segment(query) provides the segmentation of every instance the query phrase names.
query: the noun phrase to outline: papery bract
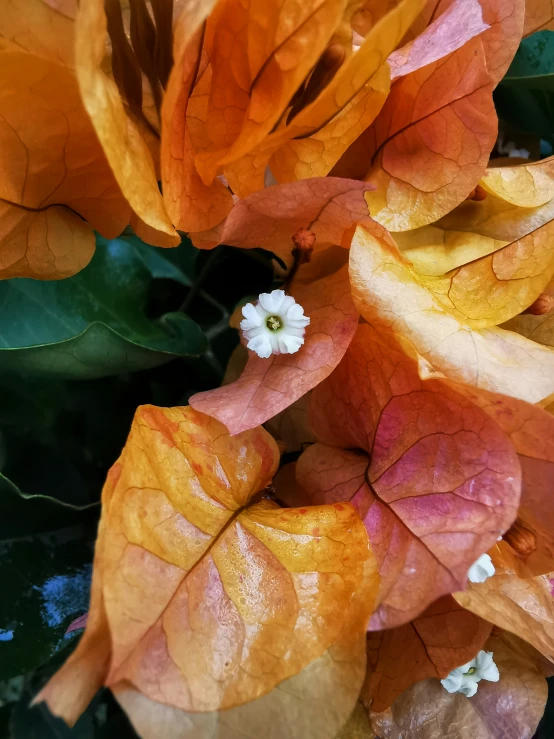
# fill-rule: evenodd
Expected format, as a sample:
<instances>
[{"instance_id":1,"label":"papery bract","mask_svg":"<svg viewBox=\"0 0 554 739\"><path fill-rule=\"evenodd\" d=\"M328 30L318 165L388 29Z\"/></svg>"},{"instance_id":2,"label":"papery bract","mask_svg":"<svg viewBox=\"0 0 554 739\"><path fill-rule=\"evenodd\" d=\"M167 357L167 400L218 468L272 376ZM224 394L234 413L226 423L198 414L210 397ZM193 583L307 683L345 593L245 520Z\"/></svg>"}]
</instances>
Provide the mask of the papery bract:
<instances>
[{"instance_id":1,"label":"papery bract","mask_svg":"<svg viewBox=\"0 0 554 739\"><path fill-rule=\"evenodd\" d=\"M201 25L215 4L214 0L207 0L195 5L187 6L176 19L174 31L175 36L174 49L175 59L162 105L162 127L161 160L164 199L169 214L174 224L182 230L197 231L211 228L223 220L232 208L233 202L231 194L227 187L217 179L208 186L203 183L194 165L194 160L200 144L198 138L192 139L191 128L196 120L205 129L205 119L200 110L193 111L194 104L191 95L201 61L202 45L204 37ZM199 121L197 116L202 116L203 120Z\"/></svg>"},{"instance_id":2,"label":"papery bract","mask_svg":"<svg viewBox=\"0 0 554 739\"><path fill-rule=\"evenodd\" d=\"M529 643L550 660L554 661L554 613L553 578L548 575L530 578L521 578L512 573L502 571L499 566L499 561L492 555L498 569L495 576L480 584L470 584L466 591L454 594L455 599L460 605L492 623L515 634Z\"/></svg>"},{"instance_id":3,"label":"papery bract","mask_svg":"<svg viewBox=\"0 0 554 739\"><path fill-rule=\"evenodd\" d=\"M245 248L265 248L285 258L290 256L293 246L292 238L302 227L315 235L315 248L333 245L348 246L351 228L357 223L366 224L372 223L363 194L373 187L367 183L339 178L313 178L294 183L272 186L253 194L243 200L238 200L226 220L214 229L192 235L193 244L200 248L212 248L220 243Z\"/></svg>"},{"instance_id":4,"label":"papery bract","mask_svg":"<svg viewBox=\"0 0 554 739\"><path fill-rule=\"evenodd\" d=\"M500 674L500 680L496 682L482 681L475 696L468 698L459 693L450 694L443 688L438 680L427 680L417 683L402 694L386 712L370 714L372 726L382 739L405 739L408 735L422 739L442 739L447 736L452 739L499 739L531 739L543 714L548 690L537 654L532 648L519 641L521 647L517 651L501 637L493 636L487 641L486 650L492 651Z\"/></svg>"},{"instance_id":5,"label":"papery bract","mask_svg":"<svg viewBox=\"0 0 554 739\"><path fill-rule=\"evenodd\" d=\"M406 230L435 221L466 198L483 174L497 133L497 127L492 99L492 86L486 67L481 42L477 37L447 57L405 76L395 84L377 120L364 136L371 156L370 166L364 178L376 186L376 191L366 196L372 217L391 230ZM406 100L414 100L410 106L402 104Z\"/></svg>"},{"instance_id":6,"label":"papery bract","mask_svg":"<svg viewBox=\"0 0 554 739\"><path fill-rule=\"evenodd\" d=\"M554 273L554 250L550 247L554 233L554 221L550 221L518 240L495 249L492 253L477 257L440 276L419 275L413 270L413 278L429 291L443 310L465 325L477 329L495 326L519 314L536 300L549 283ZM476 235L472 240L474 248L493 249L497 242ZM459 241L463 243L463 234L459 234ZM432 260L432 253L427 258Z\"/></svg>"},{"instance_id":7,"label":"papery bract","mask_svg":"<svg viewBox=\"0 0 554 739\"><path fill-rule=\"evenodd\" d=\"M222 717L222 722L255 724L257 712L269 703L275 709L287 698L277 685L287 678L302 691L315 672L322 690L313 701L314 712L321 709L320 700L329 702L327 733L321 734L316 720L313 736L333 736L355 705L364 674L364 633L377 588L375 568L364 527L351 505L325 506L309 509L283 509L265 499L245 509L253 494L268 485L280 458L274 440L261 428L231 438L219 422L191 409L144 406L137 411L125 449L110 473L103 492L103 509L95 557L91 605L85 635L68 661L36 699L46 701L54 713L73 723L101 684L109 685L144 736L156 736L140 727L155 716L155 726L171 726L175 715L191 732L197 719L203 725L218 724L221 708L235 711Z\"/></svg>"},{"instance_id":8,"label":"papery bract","mask_svg":"<svg viewBox=\"0 0 554 739\"><path fill-rule=\"evenodd\" d=\"M311 503L353 501L367 528L382 576L379 599L380 605L370 622L373 630L398 626L413 619L438 597L465 588L469 567L515 519L520 494L520 470L514 448L495 423L477 406L441 379L420 380L417 362L402 351L390 335L383 339L369 325L361 325L343 360L331 376L312 392L311 423L319 442L305 450L297 464L296 477ZM293 503L280 491L287 504Z\"/></svg>"},{"instance_id":9,"label":"papery bract","mask_svg":"<svg viewBox=\"0 0 554 739\"><path fill-rule=\"evenodd\" d=\"M486 172L480 183L486 192L491 193L504 200L518 206L528 208L541 206L554 198L554 156L540 161L512 166L490 167Z\"/></svg>"},{"instance_id":10,"label":"papery bract","mask_svg":"<svg viewBox=\"0 0 554 739\"><path fill-rule=\"evenodd\" d=\"M401 40L423 3L418 0L404 0L386 14L369 32L357 51L346 60L333 78L316 99L301 110L284 129L276 133L275 150L269 162L272 172L279 182L293 181L302 178L326 175L348 147L373 121L379 112L390 89L389 71L386 59Z\"/></svg>"},{"instance_id":11,"label":"papery bract","mask_svg":"<svg viewBox=\"0 0 554 739\"><path fill-rule=\"evenodd\" d=\"M554 198L543 205L533 208L526 208L515 205L492 194L488 194L484 200L479 201L467 200L437 222L435 226L451 231L460 232L467 231L507 242L522 238L554 218Z\"/></svg>"},{"instance_id":12,"label":"papery bract","mask_svg":"<svg viewBox=\"0 0 554 739\"><path fill-rule=\"evenodd\" d=\"M115 82L103 69L107 36L107 20L102 0L89 0L80 4L75 26L76 71L82 99L118 184L142 226L134 229L157 246L177 246L181 241L169 219L158 187L154 163L144 136L132 116L126 111Z\"/></svg>"},{"instance_id":13,"label":"papery bract","mask_svg":"<svg viewBox=\"0 0 554 739\"><path fill-rule=\"evenodd\" d=\"M459 606L451 596L445 596L430 606L417 618L401 627L379 632L371 632L368 636L368 664L366 682L362 691L362 702L373 711L380 712L389 707L398 695L415 682L431 677L444 678L453 669L471 660L484 645L491 632L492 625Z\"/></svg>"},{"instance_id":14,"label":"papery bract","mask_svg":"<svg viewBox=\"0 0 554 739\"><path fill-rule=\"evenodd\" d=\"M540 30L554 30L554 9L551 0L526 0L525 7L525 16L523 33L524 37Z\"/></svg>"},{"instance_id":15,"label":"papery bract","mask_svg":"<svg viewBox=\"0 0 554 739\"><path fill-rule=\"evenodd\" d=\"M480 0L454 0L444 11L434 12L432 17L435 19L416 37L390 55L388 61L393 79L403 76L434 62L459 48L472 38L486 31L490 27L483 21ZM423 13L428 14L431 3L427 3Z\"/></svg>"},{"instance_id":16,"label":"papery bract","mask_svg":"<svg viewBox=\"0 0 554 739\"><path fill-rule=\"evenodd\" d=\"M488 71L496 84L503 78L518 47L522 33L526 6L525 0L479 0L482 12L483 20L489 27L480 37L483 44ZM443 15L455 4L455 0L428 0L419 20L414 26L415 32L422 32L422 27Z\"/></svg>"},{"instance_id":17,"label":"papery bract","mask_svg":"<svg viewBox=\"0 0 554 739\"><path fill-rule=\"evenodd\" d=\"M439 225L433 224L409 231L395 233L393 239L401 252L413 265L417 273L428 276L441 276L476 259L493 253L509 243L505 240L482 235L468 230L450 230Z\"/></svg>"},{"instance_id":18,"label":"papery bract","mask_svg":"<svg viewBox=\"0 0 554 739\"><path fill-rule=\"evenodd\" d=\"M94 253L94 237L91 226L107 237L116 237L129 222L130 209L117 184L81 101L73 66L74 25L72 20L36 0L26 3L13 3L0 18L0 36L2 40L0 82L0 157L3 163L0 216L0 277L32 277L42 279L59 279L75 273L86 265Z\"/></svg>"},{"instance_id":19,"label":"papery bract","mask_svg":"<svg viewBox=\"0 0 554 739\"><path fill-rule=\"evenodd\" d=\"M257 145L276 125L291 98L324 51L333 33L341 21L346 5L345 0L276 2L269 4L263 0L257 0L247 8L238 2L220 3L207 22L206 41L212 72L207 111L207 134L213 142L210 148L196 157L196 166L205 184L210 184L221 166L235 160ZM229 27L235 30L229 34Z\"/></svg>"},{"instance_id":20,"label":"papery bract","mask_svg":"<svg viewBox=\"0 0 554 739\"><path fill-rule=\"evenodd\" d=\"M554 416L538 407L514 398L489 393L467 385L463 386L456 385L465 396L485 411L510 438L519 458L522 475L522 489L517 521L518 528L526 533L531 545L516 553L505 541L500 544L507 566L521 576L526 577L548 573L554 569L554 503L551 492L554 466Z\"/></svg>"},{"instance_id":21,"label":"papery bract","mask_svg":"<svg viewBox=\"0 0 554 739\"><path fill-rule=\"evenodd\" d=\"M536 342L554 348L554 311L551 309L541 315L521 314L512 318L503 325L503 328L516 332ZM552 281L544 288L544 294L554 299L554 281Z\"/></svg>"},{"instance_id":22,"label":"papery bract","mask_svg":"<svg viewBox=\"0 0 554 739\"><path fill-rule=\"evenodd\" d=\"M496 138L497 124L492 98L492 83L487 70L481 41L478 36L447 57L404 76L395 83L379 116L344 156L332 173L344 176L359 176L377 186L375 192L366 195L372 217L394 232L422 226L440 218L468 196L483 174Z\"/></svg>"},{"instance_id":23,"label":"papery bract","mask_svg":"<svg viewBox=\"0 0 554 739\"><path fill-rule=\"evenodd\" d=\"M554 351L516 334L496 328L474 330L447 311L431 291L419 281L409 262L403 258L386 231L374 226L371 231L358 228L353 239L350 254L350 272L354 301L363 317L381 330L388 330L409 340L419 355L429 363L433 369L454 380L472 384L481 388L517 397L535 403L554 393Z\"/></svg>"}]
</instances>

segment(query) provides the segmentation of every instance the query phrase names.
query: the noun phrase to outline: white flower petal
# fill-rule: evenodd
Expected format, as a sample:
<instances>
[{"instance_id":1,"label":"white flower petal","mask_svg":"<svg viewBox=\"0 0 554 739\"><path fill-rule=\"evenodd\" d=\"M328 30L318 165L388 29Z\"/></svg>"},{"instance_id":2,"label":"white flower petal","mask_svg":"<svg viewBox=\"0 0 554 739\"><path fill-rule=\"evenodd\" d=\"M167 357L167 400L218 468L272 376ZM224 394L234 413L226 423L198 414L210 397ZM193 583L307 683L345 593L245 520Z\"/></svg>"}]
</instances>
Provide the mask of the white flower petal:
<instances>
[{"instance_id":1,"label":"white flower petal","mask_svg":"<svg viewBox=\"0 0 554 739\"><path fill-rule=\"evenodd\" d=\"M446 690L450 693L458 692L462 684L462 675L453 675L451 672L447 677L441 680L441 683Z\"/></svg>"},{"instance_id":2,"label":"white flower petal","mask_svg":"<svg viewBox=\"0 0 554 739\"><path fill-rule=\"evenodd\" d=\"M292 354L297 352L304 343L304 339L300 337L295 336L288 334L284 334L279 337L279 345L281 353Z\"/></svg>"},{"instance_id":3,"label":"white flower petal","mask_svg":"<svg viewBox=\"0 0 554 739\"><path fill-rule=\"evenodd\" d=\"M468 576L469 581L475 583L482 583L495 574L495 568L490 556L485 553L478 558L469 569Z\"/></svg>"},{"instance_id":4,"label":"white flower petal","mask_svg":"<svg viewBox=\"0 0 554 739\"><path fill-rule=\"evenodd\" d=\"M255 308L263 324L266 320L271 314L263 308L263 307L258 301L255 306Z\"/></svg>"},{"instance_id":5,"label":"white flower petal","mask_svg":"<svg viewBox=\"0 0 554 739\"><path fill-rule=\"evenodd\" d=\"M290 312L290 309L296 306L300 307L303 312L303 309L297 304L292 296L286 295L284 299L280 309L280 313L284 318L288 320Z\"/></svg>"},{"instance_id":6,"label":"white flower petal","mask_svg":"<svg viewBox=\"0 0 554 739\"><path fill-rule=\"evenodd\" d=\"M242 320L240 325L243 329L261 325L262 319L253 303L246 303L242 308L242 315L244 316L244 320Z\"/></svg>"},{"instance_id":7,"label":"white flower petal","mask_svg":"<svg viewBox=\"0 0 554 739\"><path fill-rule=\"evenodd\" d=\"M470 676L465 678L458 692L463 693L467 698L474 696L477 692L479 680L474 678L474 676Z\"/></svg>"},{"instance_id":8,"label":"white flower petal","mask_svg":"<svg viewBox=\"0 0 554 739\"><path fill-rule=\"evenodd\" d=\"M247 348L253 351L261 358L268 358L272 353L272 345L266 333L253 337L247 344Z\"/></svg>"},{"instance_id":9,"label":"white flower petal","mask_svg":"<svg viewBox=\"0 0 554 739\"><path fill-rule=\"evenodd\" d=\"M242 310L244 318L239 324L249 349L256 352L261 358L267 358L272 354L291 354L297 352L304 343L305 328L310 322L309 317L305 317L303 307L296 303L292 296L287 296L283 290L275 290L270 293L261 294L257 303L245 305ZM268 319L274 315L279 321L271 321L270 325L277 326L277 331L268 324Z\"/></svg>"},{"instance_id":10,"label":"white flower petal","mask_svg":"<svg viewBox=\"0 0 554 739\"><path fill-rule=\"evenodd\" d=\"M498 668L494 662L491 665L481 672L482 679L489 681L495 682L499 681L500 676Z\"/></svg>"},{"instance_id":11,"label":"white flower petal","mask_svg":"<svg viewBox=\"0 0 554 739\"><path fill-rule=\"evenodd\" d=\"M305 318L304 311L303 307L296 303L289 308L287 318L290 320L296 320Z\"/></svg>"},{"instance_id":12,"label":"white flower petal","mask_svg":"<svg viewBox=\"0 0 554 739\"><path fill-rule=\"evenodd\" d=\"M493 653L481 650L476 657L476 673L483 679L495 682L499 680L499 672L497 667L493 660Z\"/></svg>"},{"instance_id":13,"label":"white flower petal","mask_svg":"<svg viewBox=\"0 0 554 739\"><path fill-rule=\"evenodd\" d=\"M285 298L285 292L282 290L275 290L270 293L262 293L259 297L259 302L264 310L271 314L279 313Z\"/></svg>"}]
</instances>

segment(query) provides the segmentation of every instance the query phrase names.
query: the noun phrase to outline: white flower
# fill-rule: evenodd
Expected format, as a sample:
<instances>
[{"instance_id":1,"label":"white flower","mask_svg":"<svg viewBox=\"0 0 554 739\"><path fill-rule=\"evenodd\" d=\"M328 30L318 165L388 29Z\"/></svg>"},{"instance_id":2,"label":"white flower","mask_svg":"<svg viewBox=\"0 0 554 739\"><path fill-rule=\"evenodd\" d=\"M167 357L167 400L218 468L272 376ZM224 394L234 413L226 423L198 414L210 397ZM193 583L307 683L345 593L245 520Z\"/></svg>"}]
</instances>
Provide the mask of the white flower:
<instances>
[{"instance_id":1,"label":"white flower","mask_svg":"<svg viewBox=\"0 0 554 739\"><path fill-rule=\"evenodd\" d=\"M468 576L469 581L473 583L480 583L484 582L495 574L495 568L490 556L485 553L478 558L469 569Z\"/></svg>"},{"instance_id":2,"label":"white flower","mask_svg":"<svg viewBox=\"0 0 554 739\"><path fill-rule=\"evenodd\" d=\"M497 146L498 153L502 155L508 155L508 157L512 158L516 157L521 158L525 158L529 159L530 155L529 151L523 148L517 149L514 142L510 141L504 142L502 133L499 133L498 137Z\"/></svg>"},{"instance_id":3,"label":"white flower","mask_svg":"<svg viewBox=\"0 0 554 739\"><path fill-rule=\"evenodd\" d=\"M241 309L244 319L240 323L240 327L244 336L247 340L247 347L263 358L267 358L272 354L291 354L297 352L304 342L305 327L310 323L310 319L304 315L304 310L291 296L287 296L283 290L275 290L270 293L260 294L256 304L248 303Z\"/></svg>"},{"instance_id":4,"label":"white flower","mask_svg":"<svg viewBox=\"0 0 554 739\"><path fill-rule=\"evenodd\" d=\"M499 681L499 672L497 667L492 658L493 653L480 650L475 658L466 664L452 670L446 678L441 680L443 687L450 693L460 692L470 698L476 694L479 681L483 679L494 682Z\"/></svg>"}]
</instances>

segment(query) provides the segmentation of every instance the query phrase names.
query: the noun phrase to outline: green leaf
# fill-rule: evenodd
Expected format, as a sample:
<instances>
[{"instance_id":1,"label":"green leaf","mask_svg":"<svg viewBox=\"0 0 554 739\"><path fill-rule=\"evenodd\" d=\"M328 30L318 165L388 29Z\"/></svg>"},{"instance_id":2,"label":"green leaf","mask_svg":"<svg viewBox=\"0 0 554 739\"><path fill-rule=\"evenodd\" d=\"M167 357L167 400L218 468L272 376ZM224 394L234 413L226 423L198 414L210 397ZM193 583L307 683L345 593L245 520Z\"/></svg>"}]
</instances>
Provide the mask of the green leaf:
<instances>
[{"instance_id":1,"label":"green leaf","mask_svg":"<svg viewBox=\"0 0 554 739\"><path fill-rule=\"evenodd\" d=\"M144 243L132 232L126 232L123 237L129 242L133 244L143 262L153 277L157 279L171 279L187 287L192 286L196 273L196 264L200 252L192 244L188 238L184 237L180 247L167 249L154 248Z\"/></svg>"},{"instance_id":2,"label":"green leaf","mask_svg":"<svg viewBox=\"0 0 554 739\"><path fill-rule=\"evenodd\" d=\"M92 554L91 532L83 527L74 527L51 534L1 543L0 548L0 577L2 596L0 600L0 680L6 680L39 667L76 638L75 633L65 636L65 632L71 621L85 613L88 609Z\"/></svg>"},{"instance_id":3,"label":"green leaf","mask_svg":"<svg viewBox=\"0 0 554 739\"><path fill-rule=\"evenodd\" d=\"M165 253L190 248L185 245L174 250L156 250L140 243L136 238L124 237L108 241L98 236L96 252L90 264L75 276L58 282L12 279L0 283L0 371L19 372L32 376L77 379L93 378L154 367L177 357L202 355L207 345L206 338L198 325L182 313L169 312L154 321L146 313L149 287L155 277L162 276L177 280L183 284L189 279L183 267L165 258Z\"/></svg>"},{"instance_id":4,"label":"green leaf","mask_svg":"<svg viewBox=\"0 0 554 739\"><path fill-rule=\"evenodd\" d=\"M494 100L498 116L513 127L523 132L535 134L542 139L554 143L553 133L554 129L554 93L544 90L530 90L522 88L517 88L501 83L494 92Z\"/></svg>"},{"instance_id":5,"label":"green leaf","mask_svg":"<svg viewBox=\"0 0 554 739\"><path fill-rule=\"evenodd\" d=\"M525 89L533 89L554 90L554 31L540 31L522 40L518 50L503 80L503 84Z\"/></svg>"}]
</instances>

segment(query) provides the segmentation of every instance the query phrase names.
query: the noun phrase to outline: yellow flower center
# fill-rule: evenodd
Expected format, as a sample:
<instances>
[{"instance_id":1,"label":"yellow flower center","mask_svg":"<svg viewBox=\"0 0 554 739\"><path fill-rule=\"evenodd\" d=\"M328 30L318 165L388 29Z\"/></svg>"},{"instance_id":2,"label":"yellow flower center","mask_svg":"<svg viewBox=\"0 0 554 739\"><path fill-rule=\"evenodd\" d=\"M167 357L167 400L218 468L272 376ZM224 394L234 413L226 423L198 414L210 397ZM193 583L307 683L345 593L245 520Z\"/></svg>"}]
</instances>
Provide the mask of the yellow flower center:
<instances>
[{"instance_id":1,"label":"yellow flower center","mask_svg":"<svg viewBox=\"0 0 554 739\"><path fill-rule=\"evenodd\" d=\"M283 324L281 318L275 315L267 318L266 324L268 328L272 331L277 331L283 328Z\"/></svg>"},{"instance_id":2,"label":"yellow flower center","mask_svg":"<svg viewBox=\"0 0 554 739\"><path fill-rule=\"evenodd\" d=\"M475 673L476 669L475 667L470 667L468 671L465 673L463 674L467 675L471 675Z\"/></svg>"}]
</instances>

